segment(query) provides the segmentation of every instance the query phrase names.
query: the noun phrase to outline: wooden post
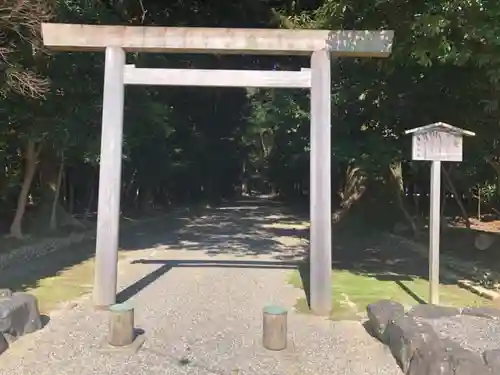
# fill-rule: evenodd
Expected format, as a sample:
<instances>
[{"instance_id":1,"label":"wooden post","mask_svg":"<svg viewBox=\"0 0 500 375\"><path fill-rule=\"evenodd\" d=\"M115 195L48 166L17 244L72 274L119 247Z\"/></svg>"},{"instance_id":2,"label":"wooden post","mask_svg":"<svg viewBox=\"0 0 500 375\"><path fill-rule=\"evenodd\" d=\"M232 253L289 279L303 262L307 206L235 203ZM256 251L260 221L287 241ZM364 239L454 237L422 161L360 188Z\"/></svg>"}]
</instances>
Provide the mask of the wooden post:
<instances>
[{"instance_id":1,"label":"wooden post","mask_svg":"<svg viewBox=\"0 0 500 375\"><path fill-rule=\"evenodd\" d=\"M441 181L441 161L432 161L431 168L430 204L430 212L429 235L430 240L429 247L429 302L432 304L439 304L439 266L440 228L440 213Z\"/></svg>"},{"instance_id":2,"label":"wooden post","mask_svg":"<svg viewBox=\"0 0 500 375\"><path fill-rule=\"evenodd\" d=\"M311 310L317 315L329 315L332 306L331 283L332 246L331 235L332 218L331 211L331 79L330 52L326 49L312 52L311 65L311 124L310 135L311 139L310 158L310 219L311 223L310 232L310 296Z\"/></svg>"},{"instance_id":3,"label":"wooden post","mask_svg":"<svg viewBox=\"0 0 500 375\"><path fill-rule=\"evenodd\" d=\"M118 47L107 47L105 53L104 91L103 99L99 188L95 270L93 296L95 305L102 308L110 306L116 302L119 220L121 183L122 145L124 98L124 77L125 53L123 49Z\"/></svg>"},{"instance_id":4,"label":"wooden post","mask_svg":"<svg viewBox=\"0 0 500 375\"><path fill-rule=\"evenodd\" d=\"M267 349L277 351L284 350L287 345L287 310L277 306L269 306L263 309L263 346Z\"/></svg>"},{"instance_id":5,"label":"wooden post","mask_svg":"<svg viewBox=\"0 0 500 375\"><path fill-rule=\"evenodd\" d=\"M109 307L110 314L108 340L109 345L117 347L121 347L131 345L133 342L135 337L134 326L134 310L132 307L125 304L117 304Z\"/></svg>"},{"instance_id":6,"label":"wooden post","mask_svg":"<svg viewBox=\"0 0 500 375\"><path fill-rule=\"evenodd\" d=\"M441 174L441 161L449 161L459 162L463 159L463 136L474 136L475 133L441 122L431 124L407 130L404 134L412 134L412 160L428 160L432 162L431 167L430 196L429 229L429 254L428 258L429 268L429 303L434 304L439 304L439 288L440 226Z\"/></svg>"}]
</instances>

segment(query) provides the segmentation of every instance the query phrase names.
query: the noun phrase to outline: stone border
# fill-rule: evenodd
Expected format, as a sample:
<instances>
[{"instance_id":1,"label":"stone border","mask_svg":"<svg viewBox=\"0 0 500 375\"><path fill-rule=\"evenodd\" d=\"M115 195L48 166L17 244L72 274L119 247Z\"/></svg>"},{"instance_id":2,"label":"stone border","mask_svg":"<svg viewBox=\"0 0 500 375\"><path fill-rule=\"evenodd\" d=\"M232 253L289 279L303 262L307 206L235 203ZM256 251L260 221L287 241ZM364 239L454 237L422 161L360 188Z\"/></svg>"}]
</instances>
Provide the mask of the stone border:
<instances>
[{"instance_id":1,"label":"stone border","mask_svg":"<svg viewBox=\"0 0 500 375\"><path fill-rule=\"evenodd\" d=\"M9 267L17 265L19 263L28 261L43 257L54 252L60 251L72 245L79 244L87 240L91 240L95 238L96 234L95 228L79 232L73 232L66 236L59 237L41 238L40 241L35 242L15 248L5 253L0 254L0 271ZM177 215L186 212L190 212L194 209L188 207L173 210L159 215L124 223L120 225L120 229L129 228L163 219L169 215Z\"/></svg>"},{"instance_id":2,"label":"stone border","mask_svg":"<svg viewBox=\"0 0 500 375\"><path fill-rule=\"evenodd\" d=\"M500 350L486 350L481 355L461 347L457 343L445 338L440 338L431 326L421 319L435 319L460 315L469 315L496 320L500 320L500 310L484 307L475 308L471 307L462 309L458 308L430 305L417 305L405 314L403 305L391 300L382 300L367 306L367 313L369 320L366 326L374 336L389 347L393 355L405 374L410 375L487 375L500 374Z\"/></svg>"},{"instance_id":3,"label":"stone border","mask_svg":"<svg viewBox=\"0 0 500 375\"><path fill-rule=\"evenodd\" d=\"M0 270L5 269L18 263L39 258L72 245L83 242L84 240L91 239L95 234L95 230L88 230L90 231L78 232L74 232L64 237L55 237L42 239L39 241L13 249L0 255Z\"/></svg>"}]
</instances>

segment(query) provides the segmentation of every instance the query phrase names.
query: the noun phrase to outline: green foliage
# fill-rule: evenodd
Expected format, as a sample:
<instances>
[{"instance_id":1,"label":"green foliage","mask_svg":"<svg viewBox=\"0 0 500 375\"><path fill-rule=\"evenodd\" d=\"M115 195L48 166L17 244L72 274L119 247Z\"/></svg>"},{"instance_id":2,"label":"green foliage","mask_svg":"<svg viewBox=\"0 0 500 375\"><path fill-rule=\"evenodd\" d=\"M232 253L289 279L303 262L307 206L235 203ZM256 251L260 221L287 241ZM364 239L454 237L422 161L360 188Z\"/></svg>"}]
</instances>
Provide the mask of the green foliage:
<instances>
[{"instance_id":1,"label":"green foliage","mask_svg":"<svg viewBox=\"0 0 500 375\"><path fill-rule=\"evenodd\" d=\"M31 15L8 10L0 13L0 118L0 156L5 172L0 178L0 195L10 208L14 206L23 173L23 149L28 139L43 145L41 160L57 164L63 155L66 167L62 201L77 212L94 207L99 157L103 67L103 53L41 53L38 26L16 32L15 22L37 25L49 16L58 22L147 25L353 29L395 29L393 52L389 59L338 59L332 66L332 186L335 192L344 190L347 168L354 165L379 186L386 186L389 165L402 160L404 187L416 185L418 190L426 192L428 184L425 167L408 164L411 140L403 134L406 129L438 121L444 121L476 132L478 136L465 142L465 158L453 174L459 190L467 195L474 186L497 180L497 171L491 166L500 161L499 144L500 20L500 3L495 1L433 0L395 3L387 0L266 1L258 2L247 0L226 5L201 0L165 2L151 0L138 2L120 1L58 0L51 4L36 0L23 0L24 9L38 10ZM217 200L235 193L243 183L292 198L307 196L309 188L309 97L306 91L140 87L129 87L126 91L123 161L123 205L126 209L175 204L188 200ZM297 70L309 64L304 57L271 57L142 54L128 55L128 62L143 67L180 67L232 69L272 69ZM12 72L25 72L33 81L35 90L21 89ZM9 8L18 3L6 1ZM41 188L36 181L32 189Z\"/></svg>"}]
</instances>

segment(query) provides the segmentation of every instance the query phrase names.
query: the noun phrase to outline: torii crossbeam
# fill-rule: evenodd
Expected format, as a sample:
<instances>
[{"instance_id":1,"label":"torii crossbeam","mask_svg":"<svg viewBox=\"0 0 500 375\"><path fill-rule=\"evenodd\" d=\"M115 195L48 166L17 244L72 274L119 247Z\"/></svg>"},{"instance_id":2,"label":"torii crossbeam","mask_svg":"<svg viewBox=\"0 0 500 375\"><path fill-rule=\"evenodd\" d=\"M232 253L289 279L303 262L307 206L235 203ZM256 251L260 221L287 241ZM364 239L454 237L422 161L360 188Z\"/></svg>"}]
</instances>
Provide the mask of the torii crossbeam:
<instances>
[{"instance_id":1,"label":"torii crossbeam","mask_svg":"<svg viewBox=\"0 0 500 375\"><path fill-rule=\"evenodd\" d=\"M310 217L311 222L310 245L310 299L312 312L327 316L332 308L331 281L332 247L331 228L332 224L331 205L331 56L342 57L387 57L392 50L393 31L351 31L259 29L201 28L181 28L175 27L84 25L44 23L42 27L43 40L45 45L55 50L74 51L105 51L105 64L97 231L95 273L93 296L96 307L106 307L116 302L122 147L124 92L124 84L145 84L234 87L270 87L311 88ZM294 72L195 70L179 76L173 69L139 69L126 65L125 52L192 53L286 55L311 55L311 69Z\"/></svg>"}]
</instances>

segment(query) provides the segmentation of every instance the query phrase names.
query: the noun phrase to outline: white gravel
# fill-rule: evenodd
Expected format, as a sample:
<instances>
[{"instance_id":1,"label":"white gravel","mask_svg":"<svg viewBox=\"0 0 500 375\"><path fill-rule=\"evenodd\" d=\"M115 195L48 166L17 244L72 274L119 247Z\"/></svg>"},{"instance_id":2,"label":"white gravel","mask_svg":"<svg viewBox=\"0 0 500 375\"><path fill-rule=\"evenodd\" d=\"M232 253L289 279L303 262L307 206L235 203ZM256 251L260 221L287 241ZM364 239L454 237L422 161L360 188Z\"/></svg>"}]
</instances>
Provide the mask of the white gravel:
<instances>
[{"instance_id":1,"label":"white gravel","mask_svg":"<svg viewBox=\"0 0 500 375\"><path fill-rule=\"evenodd\" d=\"M82 298L75 307L54 313L49 324L43 330L20 339L0 358L0 374L18 375L70 375L240 374L278 374L397 375L402 374L389 351L381 344L370 336L358 322L332 322L323 318L295 313L292 308L303 292L287 284L291 265L279 265L277 258L289 259L304 250L305 242L283 232L278 234L275 223L293 225L293 218L281 216L278 207L271 206L242 210L231 209L217 210L196 220L175 235L165 233L165 239L153 248L135 252L132 258L144 259L153 263L123 263L120 269L121 286L130 285L164 265L160 261L170 260L174 266L134 296L131 300L136 310L136 326L146 331L146 342L138 353L131 355L119 353L101 353L99 348L107 332L107 313L93 311L88 297ZM260 347L262 308L272 302L289 308L289 348L282 352L270 352ZM267 266L251 262L269 262ZM285 237L290 237L289 247Z\"/></svg>"}]
</instances>

